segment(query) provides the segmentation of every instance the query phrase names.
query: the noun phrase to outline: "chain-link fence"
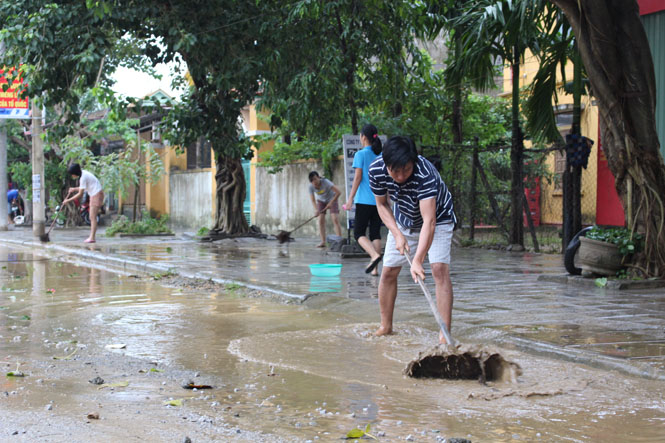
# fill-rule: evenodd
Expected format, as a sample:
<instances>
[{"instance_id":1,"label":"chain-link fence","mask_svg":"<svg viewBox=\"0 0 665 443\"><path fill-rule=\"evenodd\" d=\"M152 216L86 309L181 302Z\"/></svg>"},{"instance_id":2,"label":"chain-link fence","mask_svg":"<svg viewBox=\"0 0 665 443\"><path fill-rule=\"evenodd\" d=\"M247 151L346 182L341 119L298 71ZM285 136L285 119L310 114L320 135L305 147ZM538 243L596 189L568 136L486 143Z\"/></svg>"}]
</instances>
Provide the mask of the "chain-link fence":
<instances>
[{"instance_id":1,"label":"chain-link fence","mask_svg":"<svg viewBox=\"0 0 665 443\"><path fill-rule=\"evenodd\" d=\"M423 148L423 154L435 163L453 196L460 231L458 237L463 243L502 247L508 244L511 213L511 179L510 146L494 146L484 147L469 145L448 144L443 146ZM558 147L545 149L526 149L523 156L524 196L522 200L523 208L524 244L527 249L548 252L562 252L563 199L563 176L566 166L566 152ZM596 208L595 193L596 162L594 153L589 160L587 168L581 175L580 198L581 224L594 224ZM527 215L531 217L531 228Z\"/></svg>"}]
</instances>

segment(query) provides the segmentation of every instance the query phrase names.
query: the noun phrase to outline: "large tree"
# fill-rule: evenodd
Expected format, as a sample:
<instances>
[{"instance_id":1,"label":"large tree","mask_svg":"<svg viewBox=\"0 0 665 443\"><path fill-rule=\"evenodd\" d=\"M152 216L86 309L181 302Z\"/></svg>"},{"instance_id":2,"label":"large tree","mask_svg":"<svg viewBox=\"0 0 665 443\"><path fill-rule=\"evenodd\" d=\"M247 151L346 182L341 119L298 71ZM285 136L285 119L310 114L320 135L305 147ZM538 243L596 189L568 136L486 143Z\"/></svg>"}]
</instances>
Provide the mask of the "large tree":
<instances>
[{"instance_id":1,"label":"large tree","mask_svg":"<svg viewBox=\"0 0 665 443\"><path fill-rule=\"evenodd\" d=\"M241 140L238 123L241 109L253 101L259 88L262 62L275 49L270 40L273 11L279 2L266 1L204 0L177 0L166 2L155 0L138 0L94 1L66 0L56 3L45 0L31 0L23 2L0 2L1 39L7 43L8 53L3 62L16 66L21 65L24 77L28 83L27 94L62 110L63 123L60 128L67 128L66 122L78 120L77 106L81 91L97 85L111 86L110 76L115 68L135 56L154 64L172 61L179 55L186 63L193 85L192 91L168 115L170 138L183 147L202 137L210 141L214 149L217 166L217 213L213 230L227 234L243 234L250 230L242 212L245 193L245 182L240 161L248 146ZM119 50L125 40L140 41L138 53L129 55Z\"/></svg>"},{"instance_id":2,"label":"large tree","mask_svg":"<svg viewBox=\"0 0 665 443\"><path fill-rule=\"evenodd\" d=\"M628 227L645 234L645 249L637 264L646 275L665 277L665 175L665 165L661 155L655 120L655 96L656 91L654 67L645 30L640 18L636 0L552 0L564 11L574 30L579 50L589 78L593 92L599 103L601 126L601 141L609 167L615 178L615 185L624 207Z\"/></svg>"}]
</instances>

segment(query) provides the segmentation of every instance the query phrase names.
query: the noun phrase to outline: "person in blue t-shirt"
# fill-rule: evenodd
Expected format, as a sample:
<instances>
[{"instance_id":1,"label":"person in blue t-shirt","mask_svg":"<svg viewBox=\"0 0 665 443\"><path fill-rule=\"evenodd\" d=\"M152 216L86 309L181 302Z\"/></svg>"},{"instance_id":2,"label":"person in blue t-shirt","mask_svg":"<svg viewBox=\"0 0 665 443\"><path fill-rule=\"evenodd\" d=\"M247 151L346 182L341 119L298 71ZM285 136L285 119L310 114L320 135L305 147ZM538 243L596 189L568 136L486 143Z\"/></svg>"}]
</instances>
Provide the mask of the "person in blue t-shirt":
<instances>
[{"instance_id":1,"label":"person in blue t-shirt","mask_svg":"<svg viewBox=\"0 0 665 443\"><path fill-rule=\"evenodd\" d=\"M352 186L347 202L343 207L347 212L355 204L356 208L354 226L354 237L358 243L370 256L370 264L365 268L365 272L374 275L378 275L377 267L382 258L381 233L380 235L381 221L377 209L375 197L370 188L369 179L369 165L382 153L382 143L378 136L378 129L373 124L367 124L361 129L360 140L364 148L356 153L353 160L354 178ZM365 235L369 225L369 238Z\"/></svg>"},{"instance_id":2,"label":"person in blue t-shirt","mask_svg":"<svg viewBox=\"0 0 665 443\"><path fill-rule=\"evenodd\" d=\"M9 224L14 224L14 222L11 216L12 216L12 207L15 203L17 205L16 206L20 208L19 202L18 201L19 195L19 191L16 189L11 189L7 191L8 209L8 218Z\"/></svg>"},{"instance_id":3,"label":"person in blue t-shirt","mask_svg":"<svg viewBox=\"0 0 665 443\"><path fill-rule=\"evenodd\" d=\"M453 300L453 293L449 270L451 242L456 219L453 209L452 197L436 168L426 159L418 154L413 142L409 137L395 136L388 140L383 149L383 154L372 163L369 170L370 186L376 198L378 212L389 231L383 261L383 268L379 286L379 300L381 324L375 335L385 335L393 333L393 314L397 292L397 279L403 265L407 264L405 254L413 253L410 271L412 279L426 279L423 264L426 254L430 263L436 290L437 307L440 315L450 331ZM440 343L446 343L441 332L439 337ZM389 206L388 197L393 201L393 209Z\"/></svg>"}]
</instances>

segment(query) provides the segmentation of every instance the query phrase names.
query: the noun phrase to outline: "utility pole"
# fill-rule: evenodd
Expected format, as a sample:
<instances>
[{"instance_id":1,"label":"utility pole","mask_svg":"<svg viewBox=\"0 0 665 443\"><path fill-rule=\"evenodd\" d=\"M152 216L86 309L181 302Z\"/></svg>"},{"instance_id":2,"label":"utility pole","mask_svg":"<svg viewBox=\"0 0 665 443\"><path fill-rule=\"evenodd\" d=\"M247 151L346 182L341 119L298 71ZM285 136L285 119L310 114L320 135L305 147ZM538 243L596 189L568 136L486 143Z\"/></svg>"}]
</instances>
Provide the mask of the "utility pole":
<instances>
[{"instance_id":1,"label":"utility pole","mask_svg":"<svg viewBox=\"0 0 665 443\"><path fill-rule=\"evenodd\" d=\"M31 131L32 139L32 193L33 215L33 235L40 238L45 232L45 212L44 201L45 196L44 189L45 185L44 174L44 163L43 142L41 138L41 132L42 114L40 106L34 98L32 101L32 127Z\"/></svg>"},{"instance_id":2,"label":"utility pole","mask_svg":"<svg viewBox=\"0 0 665 443\"><path fill-rule=\"evenodd\" d=\"M0 231L4 231L8 230L8 217L5 217L5 214L8 214L8 204L6 196L8 191L7 168L7 136L5 120L0 118ZM4 54L5 50L5 46L4 42L0 41L0 59Z\"/></svg>"},{"instance_id":3,"label":"utility pole","mask_svg":"<svg viewBox=\"0 0 665 443\"><path fill-rule=\"evenodd\" d=\"M8 218L4 216L8 213L8 203L6 198L8 191L7 168L7 137L5 121L4 119L0 119L0 231L8 231Z\"/></svg>"}]
</instances>

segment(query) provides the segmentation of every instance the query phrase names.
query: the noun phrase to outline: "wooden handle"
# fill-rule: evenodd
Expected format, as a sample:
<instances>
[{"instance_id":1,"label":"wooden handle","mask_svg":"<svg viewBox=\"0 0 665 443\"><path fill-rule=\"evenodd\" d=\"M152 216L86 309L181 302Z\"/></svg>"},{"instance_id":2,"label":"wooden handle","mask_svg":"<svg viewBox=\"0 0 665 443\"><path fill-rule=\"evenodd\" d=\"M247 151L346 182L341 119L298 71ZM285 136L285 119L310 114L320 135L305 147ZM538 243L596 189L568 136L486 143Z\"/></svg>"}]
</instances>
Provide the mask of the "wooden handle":
<instances>
[{"instance_id":1,"label":"wooden handle","mask_svg":"<svg viewBox=\"0 0 665 443\"><path fill-rule=\"evenodd\" d=\"M447 343L454 346L456 342L452 338L445 323L439 314L438 309L429 290L424 283L420 276L417 276L417 281L426 297L429 303L432 312L440 328ZM411 259L409 254L406 250L404 254L410 267L412 265Z\"/></svg>"}]
</instances>

